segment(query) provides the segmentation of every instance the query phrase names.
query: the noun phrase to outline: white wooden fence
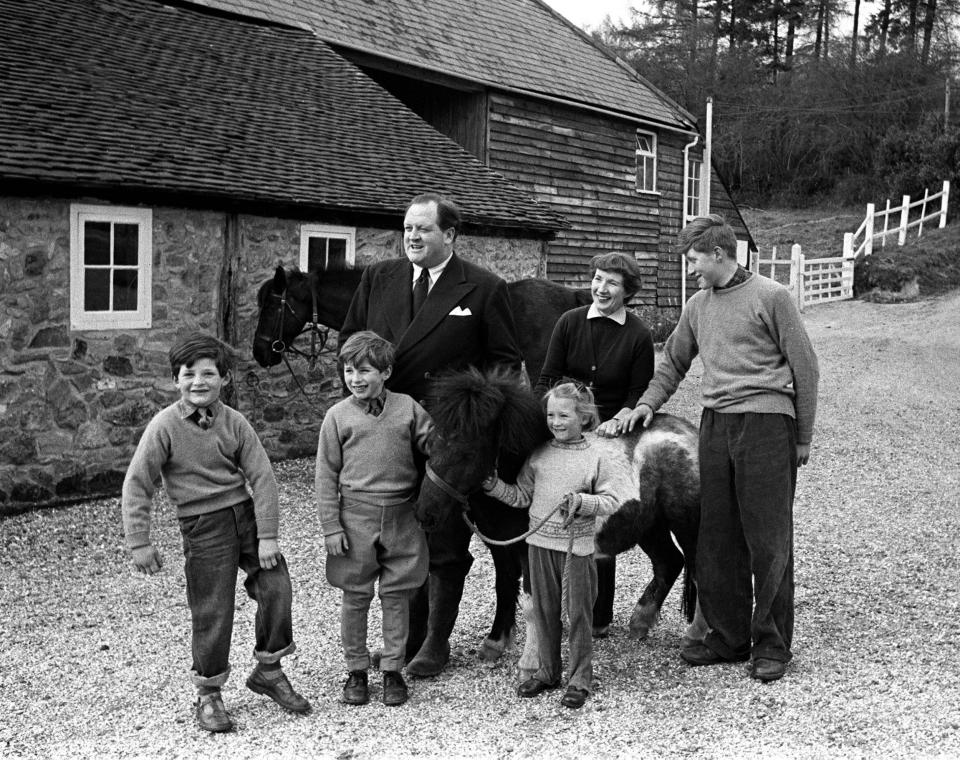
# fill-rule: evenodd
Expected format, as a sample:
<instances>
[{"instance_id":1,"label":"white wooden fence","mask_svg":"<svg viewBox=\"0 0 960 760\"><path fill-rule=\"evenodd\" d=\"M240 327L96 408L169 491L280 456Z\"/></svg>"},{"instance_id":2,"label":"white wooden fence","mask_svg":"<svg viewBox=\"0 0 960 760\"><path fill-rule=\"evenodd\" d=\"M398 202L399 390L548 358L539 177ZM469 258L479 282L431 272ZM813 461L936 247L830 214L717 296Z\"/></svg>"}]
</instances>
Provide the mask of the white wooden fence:
<instances>
[{"instance_id":1,"label":"white wooden fence","mask_svg":"<svg viewBox=\"0 0 960 760\"><path fill-rule=\"evenodd\" d=\"M905 195L901 206L891 208L889 199L884 211L876 212L874 204L868 204L865 218L855 233L845 233L842 256L825 258L806 258L799 244L793 244L789 258L778 258L775 246L770 257L761 259L757 251L749 252L746 241L738 241L738 262L758 274L763 274L786 285L794 295L801 312L809 305L853 298L854 263L858 254L871 255L874 240L879 239L882 247L886 244L886 237L896 235L900 246L906 242L907 230L917 228L917 237L921 236L924 223L936 219L940 228L945 227L950 185L949 181L944 181L942 191L932 195L926 189L922 199L913 202ZM936 211L927 214L928 205L939 205ZM890 219L899 215L897 226L891 226ZM918 208L919 214L911 213Z\"/></svg>"},{"instance_id":2,"label":"white wooden fence","mask_svg":"<svg viewBox=\"0 0 960 760\"><path fill-rule=\"evenodd\" d=\"M940 228L945 227L950 187L949 181L944 181L941 191L931 195L929 189L925 190L923 198L912 202L909 195L904 195L900 206L892 207L888 198L884 211L877 212L874 204L867 204L866 216L855 233L844 233L843 255L854 259L862 253L866 256L872 255L874 240L880 239L881 247L885 247L887 237L897 236L897 245L901 246L906 243L908 229L917 228L917 237L921 237L924 223L936 219ZM927 214L928 205L934 206L935 210ZM894 226L890 221L898 216L899 220ZM915 209L919 209L919 214L912 213Z\"/></svg>"},{"instance_id":3,"label":"white wooden fence","mask_svg":"<svg viewBox=\"0 0 960 760\"><path fill-rule=\"evenodd\" d=\"M745 240L738 247L738 260L756 274L761 274L782 283L792 292L801 312L810 305L853 298L854 259L844 256L825 258L805 258L799 244L792 245L789 257L778 258L776 246L772 249L771 258L760 259L758 251L748 252Z\"/></svg>"}]
</instances>

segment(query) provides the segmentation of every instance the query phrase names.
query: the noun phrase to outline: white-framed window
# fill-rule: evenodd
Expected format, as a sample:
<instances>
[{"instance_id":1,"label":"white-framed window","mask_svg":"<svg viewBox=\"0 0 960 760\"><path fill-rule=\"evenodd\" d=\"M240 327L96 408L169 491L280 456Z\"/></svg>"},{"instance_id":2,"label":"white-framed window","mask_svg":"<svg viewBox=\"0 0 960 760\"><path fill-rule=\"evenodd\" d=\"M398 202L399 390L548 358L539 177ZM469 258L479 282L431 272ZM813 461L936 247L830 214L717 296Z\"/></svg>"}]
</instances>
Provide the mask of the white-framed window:
<instances>
[{"instance_id":1,"label":"white-framed window","mask_svg":"<svg viewBox=\"0 0 960 760\"><path fill-rule=\"evenodd\" d=\"M152 311L151 283L152 279L152 210L142 208L70 204L70 281L71 329L107 330L150 328Z\"/></svg>"},{"instance_id":2,"label":"white-framed window","mask_svg":"<svg viewBox=\"0 0 960 760\"><path fill-rule=\"evenodd\" d=\"M703 162L701 158L690 156L688 160L686 183L686 197L685 222L702 215L701 212L701 183L702 179Z\"/></svg>"},{"instance_id":3,"label":"white-framed window","mask_svg":"<svg viewBox=\"0 0 960 760\"><path fill-rule=\"evenodd\" d=\"M325 225L301 225L300 269L304 272L353 268L355 260L356 228Z\"/></svg>"},{"instance_id":4,"label":"white-framed window","mask_svg":"<svg viewBox=\"0 0 960 760\"><path fill-rule=\"evenodd\" d=\"M636 190L642 192L656 192L657 154L657 137L655 133L637 130L636 135Z\"/></svg>"}]
</instances>

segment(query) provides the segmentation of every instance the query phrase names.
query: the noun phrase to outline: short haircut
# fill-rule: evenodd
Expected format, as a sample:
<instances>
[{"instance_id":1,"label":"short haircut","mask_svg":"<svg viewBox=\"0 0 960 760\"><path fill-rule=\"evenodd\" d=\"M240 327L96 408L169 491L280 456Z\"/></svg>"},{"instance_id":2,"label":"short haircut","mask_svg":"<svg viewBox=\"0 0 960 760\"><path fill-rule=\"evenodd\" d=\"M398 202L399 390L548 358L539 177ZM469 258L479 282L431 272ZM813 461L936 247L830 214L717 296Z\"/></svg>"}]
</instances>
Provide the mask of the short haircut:
<instances>
[{"instance_id":1,"label":"short haircut","mask_svg":"<svg viewBox=\"0 0 960 760\"><path fill-rule=\"evenodd\" d=\"M366 362L379 371L382 372L393 366L395 354L394 346L389 342L372 331L360 331L350 336L339 351L338 362L341 372L347 363L357 367Z\"/></svg>"},{"instance_id":2,"label":"short haircut","mask_svg":"<svg viewBox=\"0 0 960 760\"><path fill-rule=\"evenodd\" d=\"M737 247L737 240L735 232L722 216L715 214L711 214L707 216L698 217L687 224L679 233L678 241L681 254L685 254L691 248L702 253L711 253L715 247L719 247L723 250L728 258L736 259Z\"/></svg>"},{"instance_id":3,"label":"short haircut","mask_svg":"<svg viewBox=\"0 0 960 760\"><path fill-rule=\"evenodd\" d=\"M407 206L404 212L405 216L412 206L430 203L435 203L437 207L437 224L442 231L453 227L455 238L459 234L462 221L462 216L459 207L451 200L437 193L428 192L420 194L413 198Z\"/></svg>"},{"instance_id":4,"label":"short haircut","mask_svg":"<svg viewBox=\"0 0 960 760\"><path fill-rule=\"evenodd\" d=\"M614 251L594 256L589 263L591 271L601 270L618 273L622 276L624 289L627 296L633 296L641 287L642 273L638 263L632 255Z\"/></svg>"},{"instance_id":5,"label":"short haircut","mask_svg":"<svg viewBox=\"0 0 960 760\"><path fill-rule=\"evenodd\" d=\"M234 358L232 349L210 334L199 331L191 331L180 336L169 349L168 355L173 378L177 380L182 366L190 367L200 359L207 358L213 360L221 376L226 376L232 367Z\"/></svg>"},{"instance_id":6,"label":"short haircut","mask_svg":"<svg viewBox=\"0 0 960 760\"><path fill-rule=\"evenodd\" d=\"M583 426L583 430L592 430L599 422L599 416L592 391L581 383L572 381L558 383L549 389L544 395L542 400L545 408L550 398L574 400L576 413L587 420Z\"/></svg>"}]
</instances>

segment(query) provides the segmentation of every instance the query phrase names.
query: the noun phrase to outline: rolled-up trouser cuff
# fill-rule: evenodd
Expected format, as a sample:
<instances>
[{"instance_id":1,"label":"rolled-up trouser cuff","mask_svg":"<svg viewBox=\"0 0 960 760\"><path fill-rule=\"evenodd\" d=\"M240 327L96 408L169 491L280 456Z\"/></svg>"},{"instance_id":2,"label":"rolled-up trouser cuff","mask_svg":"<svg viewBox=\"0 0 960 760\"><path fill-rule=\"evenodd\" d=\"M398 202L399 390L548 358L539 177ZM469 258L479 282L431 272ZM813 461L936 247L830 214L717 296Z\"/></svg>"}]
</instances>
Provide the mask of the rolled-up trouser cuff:
<instances>
[{"instance_id":1,"label":"rolled-up trouser cuff","mask_svg":"<svg viewBox=\"0 0 960 760\"><path fill-rule=\"evenodd\" d=\"M292 642L288 646L276 652L272 653L268 652L254 651L254 657L258 662L266 664L273 664L279 662L282 657L292 654L296 651L296 644Z\"/></svg>"},{"instance_id":2,"label":"rolled-up trouser cuff","mask_svg":"<svg viewBox=\"0 0 960 760\"><path fill-rule=\"evenodd\" d=\"M191 670L191 680L194 686L199 687L216 688L220 688L227 682L230 672L229 665L224 672L218 675L208 677L200 676L195 670Z\"/></svg>"}]
</instances>

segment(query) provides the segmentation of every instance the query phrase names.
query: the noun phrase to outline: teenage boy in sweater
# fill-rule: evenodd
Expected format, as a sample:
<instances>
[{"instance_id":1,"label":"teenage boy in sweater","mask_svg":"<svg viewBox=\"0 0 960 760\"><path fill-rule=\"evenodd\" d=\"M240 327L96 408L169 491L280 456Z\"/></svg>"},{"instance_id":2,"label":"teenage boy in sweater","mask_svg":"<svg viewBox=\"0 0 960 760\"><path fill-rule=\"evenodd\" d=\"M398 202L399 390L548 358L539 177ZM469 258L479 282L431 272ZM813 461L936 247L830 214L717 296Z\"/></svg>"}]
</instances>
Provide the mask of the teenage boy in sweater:
<instances>
[{"instance_id":1,"label":"teenage boy in sweater","mask_svg":"<svg viewBox=\"0 0 960 760\"><path fill-rule=\"evenodd\" d=\"M326 577L332 586L342 589L341 638L349 674L343 689L343 702L359 706L369 701L368 672L371 663L367 642L368 613L377 581L382 610L383 647L379 666L383 674L382 702L390 707L405 703L409 692L400 672L404 663L409 627L409 598L426 580L428 572L427 537L415 519L414 506L420 477L415 452L425 455L427 438L432 426L429 416L410 396L385 390L385 383L393 372L394 346L372 331L360 331L348 337L338 356L344 382L351 395L334 405L324 416L318 443L315 487L327 552Z\"/></svg>"},{"instance_id":2,"label":"teenage boy in sweater","mask_svg":"<svg viewBox=\"0 0 960 760\"><path fill-rule=\"evenodd\" d=\"M150 576L162 569L162 560L149 535L152 498L160 478L177 512L183 540L187 594L192 620L193 683L199 688L196 715L200 728L213 732L231 731L234 726L222 702L221 689L230 674L229 655L233 624L237 567L246 571L245 589L258 605L255 622L255 667L245 683L252 691L267 696L291 712L308 713L311 704L294 691L281 668L280 658L294 652L291 610L292 591L286 563L278 544L278 491L271 464L253 428L240 413L219 401L221 388L229 382L230 351L222 342L205 333L191 333L178 340L169 351L170 366L181 399L157 413L144 431L128 469L122 491L122 513L127 546L131 550L135 569Z\"/></svg>"},{"instance_id":3,"label":"teenage boy in sweater","mask_svg":"<svg viewBox=\"0 0 960 760\"><path fill-rule=\"evenodd\" d=\"M672 396L698 353L703 363L699 457L701 485L701 512L695 573L700 607L708 627L705 637L682 648L681 657L692 666L751 660L751 676L765 682L781 678L790 659L794 617L793 539L793 506L797 469L809 460L817 398L818 362L797 307L787 289L769 279L749 272L736 263L736 235L720 216L712 215L691 221L678 236L690 273L697 276L700 290L686 304L652 380L624 426L630 431L640 419L647 427L655 411Z\"/></svg>"}]
</instances>

